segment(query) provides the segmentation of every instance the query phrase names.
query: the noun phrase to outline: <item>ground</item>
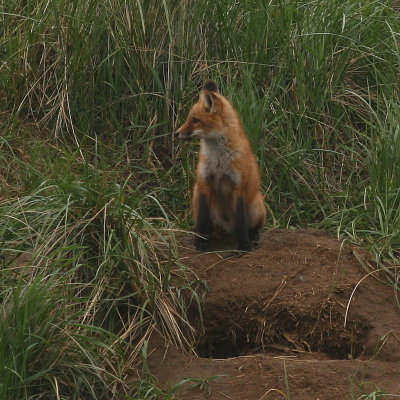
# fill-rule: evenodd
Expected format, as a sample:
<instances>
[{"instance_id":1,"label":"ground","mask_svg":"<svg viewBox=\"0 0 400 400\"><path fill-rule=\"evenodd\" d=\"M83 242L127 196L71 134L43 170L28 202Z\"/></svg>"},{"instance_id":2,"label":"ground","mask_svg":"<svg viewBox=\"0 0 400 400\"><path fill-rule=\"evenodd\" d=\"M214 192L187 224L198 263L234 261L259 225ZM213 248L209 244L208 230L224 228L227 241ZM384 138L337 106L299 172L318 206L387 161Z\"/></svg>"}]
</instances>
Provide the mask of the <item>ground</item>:
<instances>
[{"instance_id":1,"label":"ground","mask_svg":"<svg viewBox=\"0 0 400 400\"><path fill-rule=\"evenodd\" d=\"M288 399L305 400L357 399L364 394L381 393L392 394L381 398L391 399L400 393L400 313L395 292L382 272L370 273L359 261L368 262L368 254L323 232L312 230L273 230L263 234L258 247L252 252L239 257L228 257L231 253L223 252L207 254L194 251L189 240L183 240L180 261L190 269L203 288L204 298L203 325L194 305L192 312L192 323L203 332L196 344L196 354L184 353L156 337L151 340L149 366L162 386L170 388L189 377L176 394L178 399L245 400Z\"/></svg>"}]
</instances>

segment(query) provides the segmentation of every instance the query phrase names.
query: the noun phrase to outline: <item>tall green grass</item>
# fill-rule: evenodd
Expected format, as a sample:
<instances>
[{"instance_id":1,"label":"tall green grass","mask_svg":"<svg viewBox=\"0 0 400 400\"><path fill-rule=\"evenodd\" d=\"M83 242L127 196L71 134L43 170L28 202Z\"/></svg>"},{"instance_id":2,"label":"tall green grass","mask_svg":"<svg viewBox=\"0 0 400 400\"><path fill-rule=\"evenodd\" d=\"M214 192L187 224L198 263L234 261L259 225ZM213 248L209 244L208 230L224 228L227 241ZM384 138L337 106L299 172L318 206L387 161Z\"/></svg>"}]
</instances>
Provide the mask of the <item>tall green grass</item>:
<instances>
[{"instance_id":1,"label":"tall green grass","mask_svg":"<svg viewBox=\"0 0 400 400\"><path fill-rule=\"evenodd\" d=\"M118 381L119 371L109 368L109 360L120 356L111 345L115 339L106 331L95 325L81 323L84 306L78 299L67 301L69 295L64 279L60 279L61 271L55 270L49 275L38 273L35 277L28 268L11 271L21 276L15 279L15 286L4 287L2 279L1 291L2 305L0 332L0 373L1 377L0 392L1 399L46 398L72 398L81 397L100 398L111 395L116 385L124 387L124 382Z\"/></svg>"},{"instance_id":2,"label":"tall green grass","mask_svg":"<svg viewBox=\"0 0 400 400\"><path fill-rule=\"evenodd\" d=\"M3 311L0 338L4 368L10 377L3 385L8 398L29 398L39 391L44 394L77 397L89 394L94 398L118 398L123 393L131 393L121 378L136 368L142 347L154 329L178 347L189 348L195 334L187 319L187 303L183 301L183 291L196 297L190 283L170 285L171 267L175 265L177 258L174 230L167 218L143 218L144 210L152 203L164 213L156 198L133 196L135 203L127 201L122 187L112 182L108 183L99 170L81 171L81 181L68 179L66 174L50 183L45 182L35 191L25 196L4 202L0 208L1 223L0 230L3 267L0 272L0 289ZM88 373L86 385L69 382L82 379ZM65 379L61 377L69 366L71 370ZM44 351L49 362L41 355Z\"/></svg>"},{"instance_id":3,"label":"tall green grass","mask_svg":"<svg viewBox=\"0 0 400 400\"><path fill-rule=\"evenodd\" d=\"M183 291L197 301L193 282L180 287L171 283L177 257L175 231L191 228L188 206L198 144L178 144L173 133L198 95L198 89L206 79L213 78L239 110L258 157L270 215L268 226L291 227L318 226L371 248L378 266L399 261L400 225L399 48L400 17L390 1L364 0L278 0L274 1L180 0L153 2L141 0L29 1L3 0L0 9L0 209L1 313L0 349L13 348L0 354L8 379L0 388L6 398L67 397L119 398L119 392L135 398L135 389L124 386L123 378L140 359L141 348L154 329L179 346L188 348L194 333L189 325ZM68 376L60 379L60 365L70 365ZM31 361L44 352L49 356L41 362Z\"/></svg>"}]
</instances>

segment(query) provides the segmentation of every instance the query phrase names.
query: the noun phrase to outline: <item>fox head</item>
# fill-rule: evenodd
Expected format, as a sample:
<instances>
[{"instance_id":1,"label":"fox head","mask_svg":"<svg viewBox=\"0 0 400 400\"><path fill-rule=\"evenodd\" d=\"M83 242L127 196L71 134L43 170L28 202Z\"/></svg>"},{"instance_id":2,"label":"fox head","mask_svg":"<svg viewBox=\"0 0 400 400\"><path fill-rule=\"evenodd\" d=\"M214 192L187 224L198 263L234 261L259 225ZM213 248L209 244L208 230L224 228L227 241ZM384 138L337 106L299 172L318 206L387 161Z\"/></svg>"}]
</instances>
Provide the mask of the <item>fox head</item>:
<instances>
[{"instance_id":1,"label":"fox head","mask_svg":"<svg viewBox=\"0 0 400 400\"><path fill-rule=\"evenodd\" d=\"M210 139L217 138L224 134L227 125L226 120L227 114L232 114L233 110L230 104L220 93L217 84L212 81L208 81L201 90L199 98L190 111L186 121L176 132L179 139L187 140L194 139Z\"/></svg>"}]
</instances>

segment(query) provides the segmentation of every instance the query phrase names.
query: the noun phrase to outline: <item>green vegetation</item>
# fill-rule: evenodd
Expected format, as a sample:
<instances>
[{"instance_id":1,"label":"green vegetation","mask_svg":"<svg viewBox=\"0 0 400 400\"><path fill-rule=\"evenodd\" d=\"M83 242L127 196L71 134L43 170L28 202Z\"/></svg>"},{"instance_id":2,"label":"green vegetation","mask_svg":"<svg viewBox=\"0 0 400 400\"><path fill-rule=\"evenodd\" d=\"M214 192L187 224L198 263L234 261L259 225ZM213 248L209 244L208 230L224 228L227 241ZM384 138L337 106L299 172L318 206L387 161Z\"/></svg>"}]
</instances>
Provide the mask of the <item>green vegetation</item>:
<instances>
[{"instance_id":1,"label":"green vegetation","mask_svg":"<svg viewBox=\"0 0 400 400\"><path fill-rule=\"evenodd\" d=\"M188 322L183 290L197 303L195 283L189 282L181 287L171 284L171 267L177 264L176 232L191 227L188 205L198 144L179 144L172 133L182 121L205 79L214 78L240 111L259 159L270 214L269 227L319 227L370 248L376 259L375 268L400 259L400 136L399 121L400 19L390 0L280 0L272 1L190 0L20 1L4 0L0 7L0 347L0 399L69 399L174 398L160 392L151 376L136 384L128 384L127 376L135 376L149 335L154 329L179 346L188 347L195 335ZM389 280L398 282L393 270L388 271Z\"/></svg>"}]
</instances>

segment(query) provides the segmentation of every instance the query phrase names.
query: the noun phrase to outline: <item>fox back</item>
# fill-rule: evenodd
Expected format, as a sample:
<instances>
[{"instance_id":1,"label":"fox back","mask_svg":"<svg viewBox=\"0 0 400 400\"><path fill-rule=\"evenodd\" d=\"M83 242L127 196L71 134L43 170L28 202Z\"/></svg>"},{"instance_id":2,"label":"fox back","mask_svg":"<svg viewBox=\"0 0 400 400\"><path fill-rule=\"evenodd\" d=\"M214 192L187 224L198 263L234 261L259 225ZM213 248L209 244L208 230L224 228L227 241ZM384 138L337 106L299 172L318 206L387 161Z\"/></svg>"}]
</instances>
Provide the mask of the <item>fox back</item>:
<instances>
[{"instance_id":1,"label":"fox back","mask_svg":"<svg viewBox=\"0 0 400 400\"><path fill-rule=\"evenodd\" d=\"M221 95L215 82L209 81L205 85L200 93L197 103L193 105L185 122L177 131L181 140L200 140L200 151L196 174L196 180L193 196L193 211L197 235L195 241L195 245L198 250L207 250L213 234L218 231L232 235L236 238L238 250L247 251L251 250L252 246L259 238L258 230L265 224L266 209L263 196L260 190L260 176L257 162L239 116L237 112L229 101Z\"/></svg>"}]
</instances>

